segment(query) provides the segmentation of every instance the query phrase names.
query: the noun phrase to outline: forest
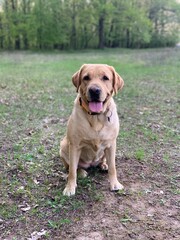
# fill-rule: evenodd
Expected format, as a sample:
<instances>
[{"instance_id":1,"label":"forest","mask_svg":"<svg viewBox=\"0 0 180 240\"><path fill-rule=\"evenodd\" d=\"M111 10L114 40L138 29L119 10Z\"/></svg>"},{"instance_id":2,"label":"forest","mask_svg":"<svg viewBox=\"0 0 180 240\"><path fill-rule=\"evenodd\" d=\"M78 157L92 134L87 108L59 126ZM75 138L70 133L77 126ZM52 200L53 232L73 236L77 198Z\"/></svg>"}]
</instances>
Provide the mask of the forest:
<instances>
[{"instance_id":1,"label":"forest","mask_svg":"<svg viewBox=\"0 0 180 240\"><path fill-rule=\"evenodd\" d=\"M101 49L106 48L139 48L162 47L174 46L179 40L180 4L175 0L84 0L0 0L0 49L9 50L20 49L57 49L61 50L78 49L97 48Z\"/></svg>"}]
</instances>

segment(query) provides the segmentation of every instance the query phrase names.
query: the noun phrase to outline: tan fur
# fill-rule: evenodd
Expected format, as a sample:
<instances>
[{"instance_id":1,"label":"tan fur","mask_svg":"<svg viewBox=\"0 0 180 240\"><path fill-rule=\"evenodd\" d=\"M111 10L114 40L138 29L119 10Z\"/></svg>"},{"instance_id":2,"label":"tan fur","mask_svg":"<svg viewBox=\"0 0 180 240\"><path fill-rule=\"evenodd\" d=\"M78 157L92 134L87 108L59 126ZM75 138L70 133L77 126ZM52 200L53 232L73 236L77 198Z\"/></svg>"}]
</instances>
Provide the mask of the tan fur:
<instances>
[{"instance_id":1,"label":"tan fur","mask_svg":"<svg viewBox=\"0 0 180 240\"><path fill-rule=\"evenodd\" d=\"M77 89L78 94L75 101L73 110L68 122L67 129L67 133L60 145L60 156L66 168L69 169L68 181L66 187L63 192L64 195L75 195L78 168L83 176L87 175L85 171L81 171L82 169L86 169L91 166L101 166L101 168L108 171L111 191L118 190L124 187L118 182L116 172L115 162L116 140L119 130L119 121L116 109L116 106L112 97L116 92L122 88L124 83L122 78L116 73L113 67L102 64L86 64L81 67L79 71L74 74L72 78L73 83ZM104 103L102 111L96 115L91 115L91 113L88 109L89 94L88 93L89 89L95 86L101 89L100 100ZM88 75L91 79L87 81L84 77ZM83 102L84 108L80 103L80 97ZM104 76L108 77L108 80L103 80Z\"/></svg>"}]
</instances>

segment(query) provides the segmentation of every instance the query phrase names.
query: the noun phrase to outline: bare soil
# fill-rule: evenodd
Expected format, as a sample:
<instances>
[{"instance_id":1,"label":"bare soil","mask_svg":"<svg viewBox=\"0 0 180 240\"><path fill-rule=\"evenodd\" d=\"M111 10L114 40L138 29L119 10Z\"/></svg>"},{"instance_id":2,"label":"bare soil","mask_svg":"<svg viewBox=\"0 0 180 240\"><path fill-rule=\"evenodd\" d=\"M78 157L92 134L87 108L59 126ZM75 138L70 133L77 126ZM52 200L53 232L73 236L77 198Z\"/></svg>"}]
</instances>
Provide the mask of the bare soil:
<instances>
[{"instance_id":1,"label":"bare soil","mask_svg":"<svg viewBox=\"0 0 180 240\"><path fill-rule=\"evenodd\" d=\"M173 174L177 171L176 166L171 170L172 172L171 178L166 174L170 171L168 166L161 158L161 156L155 155L153 159L150 160L150 163L137 163L137 159L129 159L125 158L117 159L118 163L118 167L119 177L125 186L126 190L122 193L113 193L108 190L108 184L105 173L102 180L95 178L97 190L103 193L103 201L99 203L89 203L86 209L76 223L64 228L59 234L63 239L75 239L80 240L89 239L87 240L94 239L100 240L107 239L133 239L144 240L155 239L160 240L169 239L179 239L180 235L179 221L180 219L178 201L178 195L172 195L171 185L173 185Z\"/></svg>"}]
</instances>

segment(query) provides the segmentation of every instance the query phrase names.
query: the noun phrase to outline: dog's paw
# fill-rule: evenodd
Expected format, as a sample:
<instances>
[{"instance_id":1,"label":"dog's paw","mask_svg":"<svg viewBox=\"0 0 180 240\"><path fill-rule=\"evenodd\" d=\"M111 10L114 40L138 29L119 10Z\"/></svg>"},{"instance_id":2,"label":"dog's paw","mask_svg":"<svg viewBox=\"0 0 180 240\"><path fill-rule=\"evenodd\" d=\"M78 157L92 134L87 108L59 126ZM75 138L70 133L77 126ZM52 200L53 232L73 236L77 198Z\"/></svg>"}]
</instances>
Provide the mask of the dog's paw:
<instances>
[{"instance_id":1,"label":"dog's paw","mask_svg":"<svg viewBox=\"0 0 180 240\"><path fill-rule=\"evenodd\" d=\"M73 186L71 186L67 185L63 192L63 195L66 196L70 196L75 195L75 190L77 189Z\"/></svg>"},{"instance_id":2,"label":"dog's paw","mask_svg":"<svg viewBox=\"0 0 180 240\"><path fill-rule=\"evenodd\" d=\"M117 181L116 181L112 183L110 183L110 190L113 191L123 190L124 188L124 186Z\"/></svg>"},{"instance_id":3,"label":"dog's paw","mask_svg":"<svg viewBox=\"0 0 180 240\"><path fill-rule=\"evenodd\" d=\"M101 170L106 171L108 170L108 165L106 163L102 163L101 165L100 163L100 168Z\"/></svg>"},{"instance_id":4,"label":"dog's paw","mask_svg":"<svg viewBox=\"0 0 180 240\"><path fill-rule=\"evenodd\" d=\"M87 177L88 174L86 170L82 169L78 169L78 175L82 178L83 178Z\"/></svg>"}]
</instances>

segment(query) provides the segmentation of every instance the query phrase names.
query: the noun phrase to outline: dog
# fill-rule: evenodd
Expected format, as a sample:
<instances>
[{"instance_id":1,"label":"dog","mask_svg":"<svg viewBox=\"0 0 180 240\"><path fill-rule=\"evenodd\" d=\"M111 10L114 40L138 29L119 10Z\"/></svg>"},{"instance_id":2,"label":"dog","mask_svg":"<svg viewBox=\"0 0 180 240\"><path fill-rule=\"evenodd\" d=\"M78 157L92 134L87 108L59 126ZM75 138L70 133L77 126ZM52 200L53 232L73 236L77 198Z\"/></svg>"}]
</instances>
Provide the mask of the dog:
<instances>
[{"instance_id":1,"label":"dog","mask_svg":"<svg viewBox=\"0 0 180 240\"><path fill-rule=\"evenodd\" d=\"M111 191L117 191L123 189L123 185L118 182L115 164L116 141L119 131L119 120L115 103L113 99L113 95L123 88L124 82L123 80L113 67L105 64L84 64L72 77L72 81L77 90L77 96L75 100L73 109L67 125L67 131L66 135L60 144L60 157L64 164L65 168L69 171L67 183L62 195L70 196L75 194L77 183L77 172L83 177L87 176L86 169L92 166L99 166L103 170L108 170L108 173Z\"/></svg>"}]
</instances>

